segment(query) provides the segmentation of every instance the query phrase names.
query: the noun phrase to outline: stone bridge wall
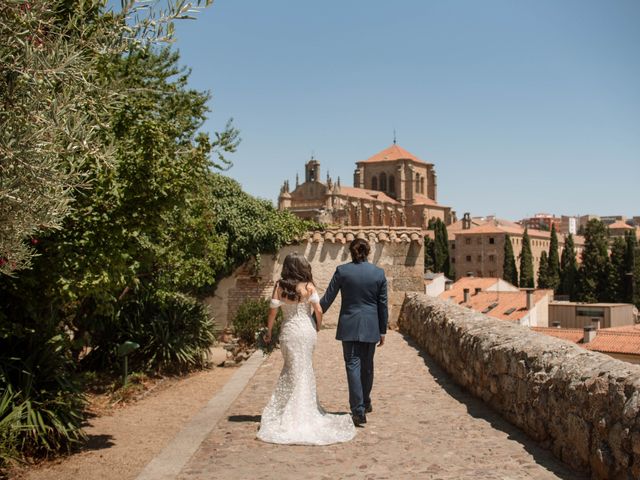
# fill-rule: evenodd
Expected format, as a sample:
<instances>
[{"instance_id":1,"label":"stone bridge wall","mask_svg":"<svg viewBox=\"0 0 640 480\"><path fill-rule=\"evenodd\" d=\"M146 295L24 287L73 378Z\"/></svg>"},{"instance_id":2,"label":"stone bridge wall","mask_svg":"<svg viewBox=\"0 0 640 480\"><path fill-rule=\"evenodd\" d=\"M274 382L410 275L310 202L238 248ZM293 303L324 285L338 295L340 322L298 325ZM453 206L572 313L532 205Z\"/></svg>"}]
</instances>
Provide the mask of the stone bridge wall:
<instances>
[{"instance_id":1,"label":"stone bridge wall","mask_svg":"<svg viewBox=\"0 0 640 480\"><path fill-rule=\"evenodd\" d=\"M454 304L420 294L407 295L399 321L400 330L409 335L461 385L483 400L565 462L577 470L590 473L593 479L640 479L640 366L629 364L599 353L585 350L571 343L539 334L525 327L485 316Z\"/></svg>"},{"instance_id":2,"label":"stone bridge wall","mask_svg":"<svg viewBox=\"0 0 640 480\"><path fill-rule=\"evenodd\" d=\"M309 232L298 244L285 246L275 255L262 255L259 272L253 272L252 261L236 270L233 275L222 280L216 289L214 296L205 300L214 316L222 326L230 325L237 309L246 299L269 298L272 293L275 281L279 278L284 258L291 252L303 253L311 264L315 283L320 293L324 292L337 266L351 261L348 245L355 237L367 238L371 245L370 261L384 269L387 277L390 314L390 324L394 325L397 320L406 292L424 292L424 262L423 231L417 228L389 228L345 227L339 230L329 230L322 232ZM325 316L323 324L328 325L336 325L341 301L339 294L335 302Z\"/></svg>"}]
</instances>

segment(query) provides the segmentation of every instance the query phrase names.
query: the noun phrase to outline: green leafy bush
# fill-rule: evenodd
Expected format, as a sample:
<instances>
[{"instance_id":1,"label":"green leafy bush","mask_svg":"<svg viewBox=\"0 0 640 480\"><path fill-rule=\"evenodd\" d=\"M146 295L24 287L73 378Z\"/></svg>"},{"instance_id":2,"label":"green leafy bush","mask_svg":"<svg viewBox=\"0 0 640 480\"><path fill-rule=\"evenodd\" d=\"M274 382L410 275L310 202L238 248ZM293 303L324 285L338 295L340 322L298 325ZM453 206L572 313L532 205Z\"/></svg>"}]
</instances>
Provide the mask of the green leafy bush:
<instances>
[{"instance_id":1,"label":"green leafy bush","mask_svg":"<svg viewBox=\"0 0 640 480\"><path fill-rule=\"evenodd\" d=\"M215 339L215 324L207 314L205 307L194 298L181 294L143 291L124 304L122 308L112 316L102 318L96 323L91 343L93 347L82 361L87 368L114 368L118 366L116 352L118 345L126 341L133 341L141 346L129 356L129 362L132 369L160 371L184 371L204 366L208 358L209 350Z\"/></svg>"},{"instance_id":2,"label":"green leafy bush","mask_svg":"<svg viewBox=\"0 0 640 480\"><path fill-rule=\"evenodd\" d=\"M85 437L81 429L85 399L81 391L73 360L69 354L69 341L64 335L38 332L25 328L15 328L11 331L3 330L0 334L0 457L8 458L14 455L17 449L21 455L42 455L67 450Z\"/></svg>"},{"instance_id":3,"label":"green leafy bush","mask_svg":"<svg viewBox=\"0 0 640 480\"><path fill-rule=\"evenodd\" d=\"M236 335L244 342L249 345L255 345L255 335L257 331L266 326L270 303L269 300L261 299L255 300L251 299L244 302L238 309L233 321L233 327ZM279 309L274 325L272 333L272 338L277 340L281 324L282 314Z\"/></svg>"},{"instance_id":4,"label":"green leafy bush","mask_svg":"<svg viewBox=\"0 0 640 480\"><path fill-rule=\"evenodd\" d=\"M22 415L23 405L15 405L15 396L7 388L3 393L0 397L0 468L7 464L8 461L17 457L16 445L18 441L19 426Z\"/></svg>"}]
</instances>

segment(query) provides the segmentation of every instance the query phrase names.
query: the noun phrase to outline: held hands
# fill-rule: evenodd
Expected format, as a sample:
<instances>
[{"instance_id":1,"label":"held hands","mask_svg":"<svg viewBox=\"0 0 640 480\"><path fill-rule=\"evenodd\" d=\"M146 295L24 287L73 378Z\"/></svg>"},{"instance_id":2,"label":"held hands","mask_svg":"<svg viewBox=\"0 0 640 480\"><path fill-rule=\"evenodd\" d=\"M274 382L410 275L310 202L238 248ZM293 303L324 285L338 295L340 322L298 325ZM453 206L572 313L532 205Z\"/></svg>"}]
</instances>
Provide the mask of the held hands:
<instances>
[{"instance_id":1,"label":"held hands","mask_svg":"<svg viewBox=\"0 0 640 480\"><path fill-rule=\"evenodd\" d=\"M268 344L271 342L271 331L268 331L263 337L265 343Z\"/></svg>"},{"instance_id":2,"label":"held hands","mask_svg":"<svg viewBox=\"0 0 640 480\"><path fill-rule=\"evenodd\" d=\"M377 346L380 347L384 345L385 341L385 335L381 335L380 340L380 341Z\"/></svg>"}]
</instances>

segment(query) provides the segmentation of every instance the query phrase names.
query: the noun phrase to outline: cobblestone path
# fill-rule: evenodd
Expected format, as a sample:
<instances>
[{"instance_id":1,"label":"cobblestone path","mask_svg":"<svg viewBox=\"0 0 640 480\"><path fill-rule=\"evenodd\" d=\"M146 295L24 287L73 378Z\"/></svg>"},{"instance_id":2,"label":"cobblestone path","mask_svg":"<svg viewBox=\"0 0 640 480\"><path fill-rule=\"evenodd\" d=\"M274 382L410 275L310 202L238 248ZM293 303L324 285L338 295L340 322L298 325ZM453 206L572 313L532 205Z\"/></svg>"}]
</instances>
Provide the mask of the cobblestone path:
<instances>
[{"instance_id":1,"label":"cobblestone path","mask_svg":"<svg viewBox=\"0 0 640 480\"><path fill-rule=\"evenodd\" d=\"M214 479L456 479L578 479L583 477L574 473L479 401L467 394L447 379L446 374L412 344L410 340L395 332L389 332L386 345L376 351L376 374L372 396L373 408L365 428L359 428L357 437L350 443L327 446L287 446L267 444L255 439L261 412L271 393L282 365L281 355L277 351L259 367L255 375L215 428L181 471L180 480ZM324 330L319 334L314 363L320 400L325 409L332 412L348 412L348 396L340 343L334 339L335 330Z\"/></svg>"}]
</instances>

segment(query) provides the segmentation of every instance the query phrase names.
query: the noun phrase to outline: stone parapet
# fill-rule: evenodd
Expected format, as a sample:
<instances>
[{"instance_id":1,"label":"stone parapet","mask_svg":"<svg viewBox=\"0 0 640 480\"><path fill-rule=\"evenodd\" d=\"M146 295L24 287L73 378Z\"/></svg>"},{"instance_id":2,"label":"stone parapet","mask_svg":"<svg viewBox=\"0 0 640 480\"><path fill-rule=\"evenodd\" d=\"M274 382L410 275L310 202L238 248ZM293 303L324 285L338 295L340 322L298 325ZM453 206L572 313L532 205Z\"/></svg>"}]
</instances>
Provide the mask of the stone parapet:
<instances>
[{"instance_id":1,"label":"stone parapet","mask_svg":"<svg viewBox=\"0 0 640 480\"><path fill-rule=\"evenodd\" d=\"M233 274L219 282L214 295L204 300L221 326L226 326L231 323L239 306L248 299L269 298L280 275L284 259L289 253L296 252L302 254L311 263L314 280L320 294L324 293L338 265L350 262L349 243L356 238L364 238L369 241L371 248L369 261L382 268L385 272L388 282L389 323L393 328L399 315L406 292L424 292L424 248L423 241L425 232L419 228L401 227L342 227L342 228L308 232L297 242L283 247L276 255L262 255L258 273L254 271L253 261L237 269ZM342 296L338 295L335 302L325 315L323 323L329 327L337 324Z\"/></svg>"},{"instance_id":2,"label":"stone parapet","mask_svg":"<svg viewBox=\"0 0 640 480\"><path fill-rule=\"evenodd\" d=\"M640 479L640 366L630 364L596 352L589 352L571 343L536 333L525 327L488 317L455 304L421 294L407 294L398 323L400 330L410 336L461 385L480 398L574 469L589 473L596 479Z\"/></svg>"}]
</instances>

